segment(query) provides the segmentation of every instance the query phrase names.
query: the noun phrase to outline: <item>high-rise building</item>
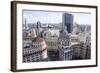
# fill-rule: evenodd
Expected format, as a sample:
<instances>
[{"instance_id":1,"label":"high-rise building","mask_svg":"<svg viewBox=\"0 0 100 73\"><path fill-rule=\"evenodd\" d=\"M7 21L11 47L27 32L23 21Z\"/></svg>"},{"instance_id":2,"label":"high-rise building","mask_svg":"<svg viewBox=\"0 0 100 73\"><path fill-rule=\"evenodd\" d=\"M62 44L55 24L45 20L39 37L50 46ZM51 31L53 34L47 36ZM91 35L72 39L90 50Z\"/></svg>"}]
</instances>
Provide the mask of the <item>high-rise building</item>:
<instances>
[{"instance_id":1,"label":"high-rise building","mask_svg":"<svg viewBox=\"0 0 100 73\"><path fill-rule=\"evenodd\" d=\"M37 21L37 28L41 28L41 22L39 21Z\"/></svg>"},{"instance_id":2,"label":"high-rise building","mask_svg":"<svg viewBox=\"0 0 100 73\"><path fill-rule=\"evenodd\" d=\"M73 15L72 14L64 13L63 16L63 25L67 27L66 30L69 32L67 33L71 33L73 29Z\"/></svg>"}]
</instances>

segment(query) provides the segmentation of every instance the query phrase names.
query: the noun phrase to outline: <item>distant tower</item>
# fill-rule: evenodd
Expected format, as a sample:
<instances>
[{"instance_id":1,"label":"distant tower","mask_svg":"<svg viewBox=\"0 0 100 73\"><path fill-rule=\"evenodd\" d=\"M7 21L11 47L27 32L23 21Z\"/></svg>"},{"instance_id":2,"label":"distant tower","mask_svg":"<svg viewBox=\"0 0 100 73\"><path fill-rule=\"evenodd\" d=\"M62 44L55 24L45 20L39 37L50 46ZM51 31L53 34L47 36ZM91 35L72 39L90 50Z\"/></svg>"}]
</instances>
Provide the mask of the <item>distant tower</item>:
<instances>
[{"instance_id":1,"label":"distant tower","mask_svg":"<svg viewBox=\"0 0 100 73\"><path fill-rule=\"evenodd\" d=\"M37 28L41 28L41 24L40 21L37 21Z\"/></svg>"},{"instance_id":2,"label":"distant tower","mask_svg":"<svg viewBox=\"0 0 100 73\"><path fill-rule=\"evenodd\" d=\"M26 18L25 19L25 30L26 32L29 28L29 26L28 26Z\"/></svg>"},{"instance_id":3,"label":"distant tower","mask_svg":"<svg viewBox=\"0 0 100 73\"><path fill-rule=\"evenodd\" d=\"M73 15L72 14L64 13L63 16L63 25L67 26L66 27L67 32L68 30L68 33L71 33L73 29Z\"/></svg>"},{"instance_id":4,"label":"distant tower","mask_svg":"<svg viewBox=\"0 0 100 73\"><path fill-rule=\"evenodd\" d=\"M40 36L41 38L41 30L42 30L41 26L41 22L39 21L37 21L37 25L36 32L37 36Z\"/></svg>"},{"instance_id":5,"label":"distant tower","mask_svg":"<svg viewBox=\"0 0 100 73\"><path fill-rule=\"evenodd\" d=\"M25 32L27 29L27 22L25 17Z\"/></svg>"}]
</instances>

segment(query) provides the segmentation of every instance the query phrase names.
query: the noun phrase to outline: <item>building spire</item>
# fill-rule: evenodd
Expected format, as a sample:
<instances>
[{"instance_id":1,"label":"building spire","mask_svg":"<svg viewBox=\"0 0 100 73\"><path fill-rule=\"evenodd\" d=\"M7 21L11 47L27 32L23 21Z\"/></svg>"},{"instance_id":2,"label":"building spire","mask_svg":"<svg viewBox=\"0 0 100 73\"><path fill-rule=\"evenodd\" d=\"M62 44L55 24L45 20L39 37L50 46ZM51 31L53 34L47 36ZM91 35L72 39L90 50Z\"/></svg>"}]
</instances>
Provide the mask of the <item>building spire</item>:
<instances>
[{"instance_id":1,"label":"building spire","mask_svg":"<svg viewBox=\"0 0 100 73\"><path fill-rule=\"evenodd\" d=\"M25 32L27 29L27 21L25 17Z\"/></svg>"}]
</instances>

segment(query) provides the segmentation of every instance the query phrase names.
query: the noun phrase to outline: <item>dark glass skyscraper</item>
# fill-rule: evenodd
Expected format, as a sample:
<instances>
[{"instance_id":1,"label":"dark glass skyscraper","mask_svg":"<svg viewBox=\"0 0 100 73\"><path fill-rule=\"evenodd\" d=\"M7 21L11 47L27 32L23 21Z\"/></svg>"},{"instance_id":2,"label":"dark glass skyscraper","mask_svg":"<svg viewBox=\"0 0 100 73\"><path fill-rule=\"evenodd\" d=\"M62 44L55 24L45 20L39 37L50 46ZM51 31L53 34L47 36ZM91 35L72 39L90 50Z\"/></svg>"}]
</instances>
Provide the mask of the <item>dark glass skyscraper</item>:
<instances>
[{"instance_id":1,"label":"dark glass skyscraper","mask_svg":"<svg viewBox=\"0 0 100 73\"><path fill-rule=\"evenodd\" d=\"M66 30L69 32L67 33L71 33L73 29L73 15L72 14L64 13L63 16L63 25L67 27Z\"/></svg>"}]
</instances>

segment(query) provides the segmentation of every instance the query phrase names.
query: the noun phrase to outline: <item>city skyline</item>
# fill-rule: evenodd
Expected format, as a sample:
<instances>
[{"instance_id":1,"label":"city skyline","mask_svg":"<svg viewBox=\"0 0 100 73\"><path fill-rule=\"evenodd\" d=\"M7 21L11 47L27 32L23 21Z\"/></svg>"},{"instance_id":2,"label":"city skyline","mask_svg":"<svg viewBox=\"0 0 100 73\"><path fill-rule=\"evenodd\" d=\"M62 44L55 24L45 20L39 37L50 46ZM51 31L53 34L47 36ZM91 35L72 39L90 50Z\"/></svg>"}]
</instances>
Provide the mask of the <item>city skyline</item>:
<instances>
[{"instance_id":1,"label":"city skyline","mask_svg":"<svg viewBox=\"0 0 100 73\"><path fill-rule=\"evenodd\" d=\"M88 14L82 14L63 12L59 12L35 11L24 11L23 15L24 17L25 23L23 23L24 27L23 25L23 61L24 63L29 62L53 61L74 60L91 59L91 25L89 25L88 26L89 22L86 23L87 25L78 25L79 23L75 26L73 26L74 22L77 18L77 21L81 22L81 24L83 24L82 21L83 23L85 18L86 19L90 17L90 14L87 15L89 16L84 16ZM47 26L45 27L41 26L44 22ZM28 23L31 22L32 24L32 25ZM25 14L27 15L25 18ZM46 23L50 23L48 24L46 24ZM83 21L82 19L83 17ZM53 26L52 24L53 22Z\"/></svg>"},{"instance_id":2,"label":"city skyline","mask_svg":"<svg viewBox=\"0 0 100 73\"><path fill-rule=\"evenodd\" d=\"M91 14L89 13L81 13L77 12L79 13L73 12L61 12L47 11L33 11L27 10L23 10L23 25L25 22L25 18L27 20L27 24L32 23L37 23L35 22L40 21L42 23L62 23L62 14L64 13L68 13L73 15L73 23L84 24L90 25L91 23ZM81 17L81 18L80 19L80 17Z\"/></svg>"}]
</instances>

